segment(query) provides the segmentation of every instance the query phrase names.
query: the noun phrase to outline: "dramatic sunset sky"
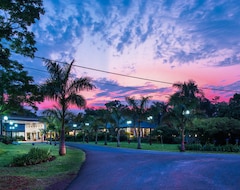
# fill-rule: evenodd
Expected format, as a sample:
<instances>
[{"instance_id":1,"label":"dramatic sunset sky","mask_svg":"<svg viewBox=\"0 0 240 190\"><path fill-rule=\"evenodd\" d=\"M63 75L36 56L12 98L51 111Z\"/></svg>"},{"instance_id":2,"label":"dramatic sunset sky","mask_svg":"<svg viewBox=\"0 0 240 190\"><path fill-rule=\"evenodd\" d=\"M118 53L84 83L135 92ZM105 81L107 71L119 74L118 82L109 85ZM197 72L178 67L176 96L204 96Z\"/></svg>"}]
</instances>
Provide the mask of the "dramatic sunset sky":
<instances>
[{"instance_id":1,"label":"dramatic sunset sky","mask_svg":"<svg viewBox=\"0 0 240 190\"><path fill-rule=\"evenodd\" d=\"M45 14L31 29L35 32L38 51L35 56L43 57L64 62L70 62L73 58L75 62L74 72L78 77L85 76L91 77L97 88L90 92L83 92L89 107L96 106L103 106L106 102L117 99L123 101L126 96L152 96L152 101L159 101L166 100L174 91L172 84L176 82L182 82L193 79L204 92L206 97L210 99L215 96L220 96L220 101L227 101L235 93L240 92L240 0L44 0ZM36 58L32 60L23 60L27 69L37 82L43 82L48 75L41 59ZM41 105L40 109L47 108L47 103Z\"/></svg>"}]
</instances>

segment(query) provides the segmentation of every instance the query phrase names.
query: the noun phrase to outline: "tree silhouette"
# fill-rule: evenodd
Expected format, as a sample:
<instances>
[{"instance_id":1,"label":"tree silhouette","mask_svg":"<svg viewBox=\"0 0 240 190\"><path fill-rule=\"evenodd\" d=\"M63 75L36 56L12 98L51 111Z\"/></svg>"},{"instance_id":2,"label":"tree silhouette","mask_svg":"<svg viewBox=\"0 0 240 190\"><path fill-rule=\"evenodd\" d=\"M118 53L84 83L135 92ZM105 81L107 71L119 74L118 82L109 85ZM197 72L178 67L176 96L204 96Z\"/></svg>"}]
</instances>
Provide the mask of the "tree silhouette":
<instances>
[{"instance_id":1,"label":"tree silhouette","mask_svg":"<svg viewBox=\"0 0 240 190\"><path fill-rule=\"evenodd\" d=\"M62 67L56 62L54 62L47 60L46 63L47 69L50 74L50 78L46 80L46 81L42 86L42 91L46 99L47 98L53 100L58 103L58 107L61 113L61 131L60 138L59 155L66 155L65 136L65 122L68 111L70 105L75 105L80 108L86 106L86 101L83 96L77 93L83 90L91 90L96 87L91 83L91 79L87 77L77 78L71 78L71 72L73 65L74 61Z\"/></svg>"}]
</instances>

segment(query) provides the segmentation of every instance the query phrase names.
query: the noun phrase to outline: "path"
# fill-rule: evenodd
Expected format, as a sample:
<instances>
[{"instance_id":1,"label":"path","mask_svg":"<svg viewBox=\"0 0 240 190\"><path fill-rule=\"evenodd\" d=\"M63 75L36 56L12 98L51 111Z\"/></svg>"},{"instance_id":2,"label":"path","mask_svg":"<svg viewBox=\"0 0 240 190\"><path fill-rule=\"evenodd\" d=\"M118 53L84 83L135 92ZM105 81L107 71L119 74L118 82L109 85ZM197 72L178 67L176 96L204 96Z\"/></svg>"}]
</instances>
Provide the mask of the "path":
<instances>
[{"instance_id":1,"label":"path","mask_svg":"<svg viewBox=\"0 0 240 190\"><path fill-rule=\"evenodd\" d=\"M68 145L75 147L80 148L86 152L86 161L82 167L77 178L71 183L67 190L149 190L158 190L162 189L169 190L207 190L235 190L240 189L240 155L228 154L210 154L192 153L170 152L164 152L126 149L122 148L115 148L83 144L68 143Z\"/></svg>"}]
</instances>

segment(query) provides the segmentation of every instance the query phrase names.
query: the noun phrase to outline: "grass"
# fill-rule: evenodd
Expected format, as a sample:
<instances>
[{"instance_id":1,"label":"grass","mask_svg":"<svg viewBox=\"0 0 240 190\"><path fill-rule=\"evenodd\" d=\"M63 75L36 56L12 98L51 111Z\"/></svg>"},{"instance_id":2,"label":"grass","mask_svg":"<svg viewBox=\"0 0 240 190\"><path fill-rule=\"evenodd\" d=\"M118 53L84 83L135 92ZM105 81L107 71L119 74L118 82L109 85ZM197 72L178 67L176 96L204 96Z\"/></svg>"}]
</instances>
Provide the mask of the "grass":
<instances>
[{"instance_id":1,"label":"grass","mask_svg":"<svg viewBox=\"0 0 240 190\"><path fill-rule=\"evenodd\" d=\"M178 144L166 144L152 143L152 145L151 145L148 143L141 143L141 146L142 150L148 150L165 151L177 151L179 152ZM135 142L129 142L131 143L125 142L120 142L120 147L125 148L137 149L137 143ZM113 147L117 147L117 142L109 142L108 141L107 146ZM104 145L104 143L103 141L99 141L97 145ZM90 144L94 144L94 142L90 142Z\"/></svg>"},{"instance_id":2,"label":"grass","mask_svg":"<svg viewBox=\"0 0 240 190\"><path fill-rule=\"evenodd\" d=\"M7 145L0 143L0 190L5 189L33 189L40 190L45 189L58 182L62 182L62 189L68 185L76 176L81 166L85 159L85 154L80 150L67 147L67 154L64 156L59 156L58 153L59 147L57 146L41 143L33 145L45 149L50 149L52 155L56 156L56 159L50 162L42 163L37 165L22 167L8 167L13 157L23 154L27 153L33 147L32 144Z\"/></svg>"}]
</instances>

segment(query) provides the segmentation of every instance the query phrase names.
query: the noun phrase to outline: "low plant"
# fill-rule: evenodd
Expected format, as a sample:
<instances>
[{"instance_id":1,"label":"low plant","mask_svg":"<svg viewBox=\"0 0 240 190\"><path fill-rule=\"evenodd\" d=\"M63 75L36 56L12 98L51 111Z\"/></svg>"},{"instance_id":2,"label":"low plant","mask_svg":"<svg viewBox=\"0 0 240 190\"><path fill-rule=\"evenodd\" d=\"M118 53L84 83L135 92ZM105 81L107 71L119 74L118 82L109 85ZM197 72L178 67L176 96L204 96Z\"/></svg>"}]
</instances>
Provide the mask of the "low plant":
<instances>
[{"instance_id":1,"label":"low plant","mask_svg":"<svg viewBox=\"0 0 240 190\"><path fill-rule=\"evenodd\" d=\"M3 136L2 141L2 143L7 144L12 144L13 140L14 139L8 136Z\"/></svg>"},{"instance_id":2,"label":"low plant","mask_svg":"<svg viewBox=\"0 0 240 190\"><path fill-rule=\"evenodd\" d=\"M240 151L240 147L237 145L227 144L229 145L226 145L222 146L222 151L225 152L239 152Z\"/></svg>"},{"instance_id":3,"label":"low plant","mask_svg":"<svg viewBox=\"0 0 240 190\"><path fill-rule=\"evenodd\" d=\"M202 150L205 151L216 151L216 146L214 144L210 144L208 143L204 145L203 144Z\"/></svg>"},{"instance_id":4,"label":"low plant","mask_svg":"<svg viewBox=\"0 0 240 190\"><path fill-rule=\"evenodd\" d=\"M50 148L49 150L43 149L37 148L39 147L33 147L35 148L31 148L29 152L26 154L18 156L13 158L13 160L10 165L10 166L14 167L15 166L20 166L33 165L48 161L53 160L54 158L50 153Z\"/></svg>"},{"instance_id":5,"label":"low plant","mask_svg":"<svg viewBox=\"0 0 240 190\"><path fill-rule=\"evenodd\" d=\"M186 150L188 150L201 151L202 149L202 145L200 144L186 144L185 147Z\"/></svg>"},{"instance_id":6,"label":"low plant","mask_svg":"<svg viewBox=\"0 0 240 190\"><path fill-rule=\"evenodd\" d=\"M210 151L215 152L213 151L222 152L240 152L240 146L236 145L238 144L232 145L234 144L221 145L217 145L206 143L208 144L203 145L199 144L186 144L186 147L185 145L186 150L195 151Z\"/></svg>"}]
</instances>

